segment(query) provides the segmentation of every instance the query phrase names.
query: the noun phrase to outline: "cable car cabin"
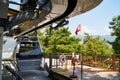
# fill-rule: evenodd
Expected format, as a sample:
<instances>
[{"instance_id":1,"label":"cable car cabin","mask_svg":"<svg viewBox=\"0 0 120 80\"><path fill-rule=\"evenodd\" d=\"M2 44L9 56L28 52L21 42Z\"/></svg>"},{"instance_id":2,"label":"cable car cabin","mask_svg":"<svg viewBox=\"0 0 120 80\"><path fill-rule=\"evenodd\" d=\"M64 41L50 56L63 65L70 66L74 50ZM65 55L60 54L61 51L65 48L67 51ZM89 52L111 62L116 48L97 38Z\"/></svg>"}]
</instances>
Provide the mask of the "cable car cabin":
<instances>
[{"instance_id":1,"label":"cable car cabin","mask_svg":"<svg viewBox=\"0 0 120 80\"><path fill-rule=\"evenodd\" d=\"M40 68L41 63L42 61L41 62L42 58L42 53L39 42L38 38L34 36L35 37L31 36L23 36L18 39L18 43L16 47L16 51L17 49L16 53L16 57L18 69L19 71L30 70L39 70Z\"/></svg>"}]
</instances>

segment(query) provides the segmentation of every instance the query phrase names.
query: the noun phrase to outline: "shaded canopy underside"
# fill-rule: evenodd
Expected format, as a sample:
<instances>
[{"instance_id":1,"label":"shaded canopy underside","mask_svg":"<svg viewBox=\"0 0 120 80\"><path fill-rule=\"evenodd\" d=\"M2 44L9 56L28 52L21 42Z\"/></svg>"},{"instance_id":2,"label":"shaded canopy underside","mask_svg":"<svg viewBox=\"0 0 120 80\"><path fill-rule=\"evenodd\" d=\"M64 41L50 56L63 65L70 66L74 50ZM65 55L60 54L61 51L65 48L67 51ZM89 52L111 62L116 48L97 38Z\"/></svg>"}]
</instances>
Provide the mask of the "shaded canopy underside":
<instances>
[{"instance_id":1,"label":"shaded canopy underside","mask_svg":"<svg viewBox=\"0 0 120 80\"><path fill-rule=\"evenodd\" d=\"M103 1L101 0L78 0L77 5L73 12L69 15L68 14L68 18L70 18L77 15L84 13L87 11L88 11L94 8ZM52 4L53 8L51 12L48 16L52 17L53 18L56 16L58 16L63 13L63 10L64 12L66 8L68 3L67 0L51 0L52 2Z\"/></svg>"},{"instance_id":2,"label":"shaded canopy underside","mask_svg":"<svg viewBox=\"0 0 120 80\"><path fill-rule=\"evenodd\" d=\"M17 35L18 36L19 34L19 36L27 32L28 32L38 26L44 25L45 23L49 22L54 19L58 17L63 14L66 10L68 6L68 1L71 1L69 0L51 0L52 9L51 12L44 17L41 16L44 16L46 14L44 10L43 13L39 16L41 17L36 20L30 21L28 21L21 24L23 25L19 24L22 26L19 26L19 29L22 31L14 35L16 36ZM77 0L77 4L73 11L72 10L72 14L71 12L67 17L66 15L66 18L70 18L75 16L86 12L94 8L102 2L102 0ZM9 11L10 13L10 10Z\"/></svg>"}]
</instances>

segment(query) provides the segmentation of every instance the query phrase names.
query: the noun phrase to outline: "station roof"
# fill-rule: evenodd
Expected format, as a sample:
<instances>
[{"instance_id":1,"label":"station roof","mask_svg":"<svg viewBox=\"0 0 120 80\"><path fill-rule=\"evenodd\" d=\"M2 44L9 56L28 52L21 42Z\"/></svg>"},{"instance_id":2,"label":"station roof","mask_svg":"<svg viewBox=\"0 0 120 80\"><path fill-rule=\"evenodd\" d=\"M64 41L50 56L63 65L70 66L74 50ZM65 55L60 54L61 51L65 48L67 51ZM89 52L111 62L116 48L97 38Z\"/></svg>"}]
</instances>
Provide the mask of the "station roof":
<instances>
[{"instance_id":1,"label":"station roof","mask_svg":"<svg viewBox=\"0 0 120 80\"><path fill-rule=\"evenodd\" d=\"M77 5L73 12L69 15L68 14L68 18L70 18L77 15L84 13L94 8L99 5L102 1L103 0L78 0ZM63 13L63 10L64 12L66 8L68 3L68 0L51 0L52 2L53 9L52 10L50 14L48 14L52 16L51 17L59 16L59 15Z\"/></svg>"},{"instance_id":2,"label":"station roof","mask_svg":"<svg viewBox=\"0 0 120 80\"><path fill-rule=\"evenodd\" d=\"M49 23L50 25L50 21L51 21L56 18L58 17L65 12L68 6L68 2L71 0L51 0L52 8L51 12L44 17L40 17L38 20L28 21L22 24L22 26L19 26L18 30L19 29L22 31L19 33L15 34L16 37L16 35L18 36L23 35L34 30L39 29L37 28L42 28L44 26ZM103 0L77 0L77 2L76 6L72 12L68 15L67 14L66 18L70 18L81 14L86 12L94 8L100 4ZM13 12L18 13L16 10L16 12L13 10L14 11L10 10L9 11L9 12L12 11L10 12L14 14L15 13ZM45 13L44 11L43 16ZM16 32L18 32L17 30Z\"/></svg>"}]
</instances>

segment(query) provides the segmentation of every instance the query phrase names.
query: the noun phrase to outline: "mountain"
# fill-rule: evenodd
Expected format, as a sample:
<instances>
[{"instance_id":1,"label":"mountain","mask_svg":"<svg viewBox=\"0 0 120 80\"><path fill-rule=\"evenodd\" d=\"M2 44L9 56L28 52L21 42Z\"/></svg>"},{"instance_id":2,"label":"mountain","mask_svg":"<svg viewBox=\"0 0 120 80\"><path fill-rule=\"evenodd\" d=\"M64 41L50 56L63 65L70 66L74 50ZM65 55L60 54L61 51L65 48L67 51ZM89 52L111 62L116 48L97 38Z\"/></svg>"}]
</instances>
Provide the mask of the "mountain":
<instances>
[{"instance_id":1,"label":"mountain","mask_svg":"<svg viewBox=\"0 0 120 80\"><path fill-rule=\"evenodd\" d=\"M113 42L114 41L116 37L115 36L105 35L100 35L102 36L99 35L102 41L103 39L104 41L104 39L108 41ZM78 35L75 37L80 37L82 39L85 37L82 35ZM91 35L94 37L97 37L98 35Z\"/></svg>"},{"instance_id":2,"label":"mountain","mask_svg":"<svg viewBox=\"0 0 120 80\"><path fill-rule=\"evenodd\" d=\"M108 41L113 42L114 41L116 37L114 36L106 35L100 36L100 37L103 41L104 39Z\"/></svg>"}]
</instances>

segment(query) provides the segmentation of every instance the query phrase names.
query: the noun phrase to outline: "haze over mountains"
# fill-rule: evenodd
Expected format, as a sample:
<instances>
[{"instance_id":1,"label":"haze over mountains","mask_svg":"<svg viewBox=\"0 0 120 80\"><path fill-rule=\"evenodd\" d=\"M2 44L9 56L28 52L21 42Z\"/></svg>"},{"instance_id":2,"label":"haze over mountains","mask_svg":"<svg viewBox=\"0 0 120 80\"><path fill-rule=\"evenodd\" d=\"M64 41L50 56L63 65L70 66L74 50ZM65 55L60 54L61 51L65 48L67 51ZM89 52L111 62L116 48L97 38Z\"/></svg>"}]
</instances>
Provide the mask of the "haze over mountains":
<instances>
[{"instance_id":1,"label":"haze over mountains","mask_svg":"<svg viewBox=\"0 0 120 80\"><path fill-rule=\"evenodd\" d=\"M108 41L113 42L114 41L116 37L115 36L107 35L100 35L102 36L99 35L102 41L103 39L104 41L104 39ZM79 37L83 39L84 37L84 35L76 35L76 37ZM94 37L97 37L98 35L91 35Z\"/></svg>"}]
</instances>

